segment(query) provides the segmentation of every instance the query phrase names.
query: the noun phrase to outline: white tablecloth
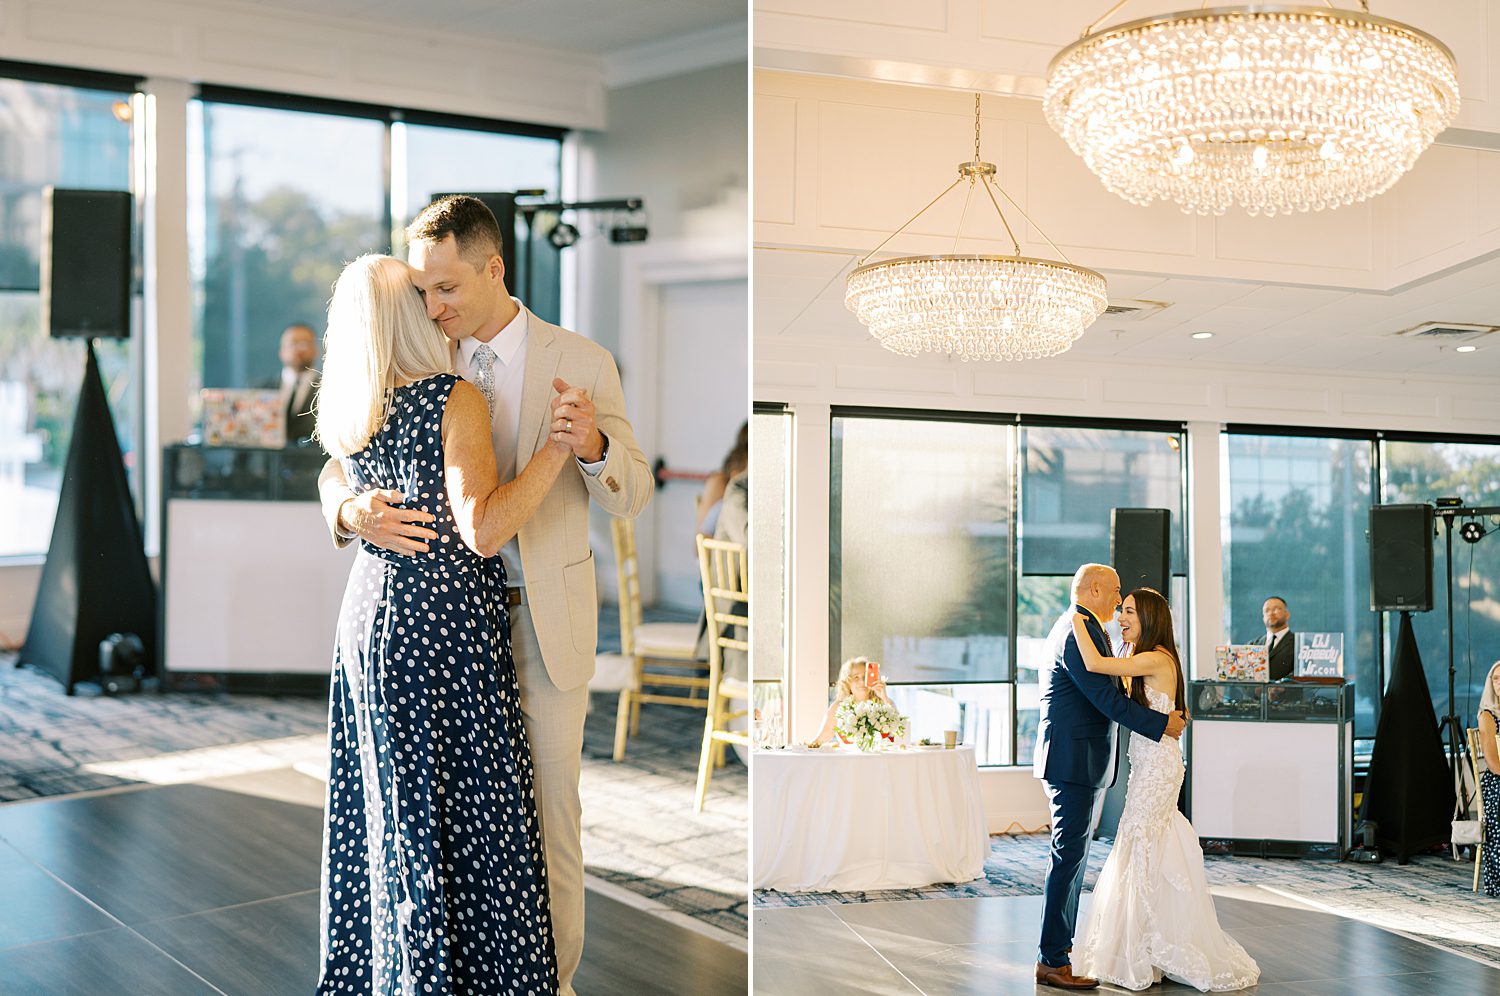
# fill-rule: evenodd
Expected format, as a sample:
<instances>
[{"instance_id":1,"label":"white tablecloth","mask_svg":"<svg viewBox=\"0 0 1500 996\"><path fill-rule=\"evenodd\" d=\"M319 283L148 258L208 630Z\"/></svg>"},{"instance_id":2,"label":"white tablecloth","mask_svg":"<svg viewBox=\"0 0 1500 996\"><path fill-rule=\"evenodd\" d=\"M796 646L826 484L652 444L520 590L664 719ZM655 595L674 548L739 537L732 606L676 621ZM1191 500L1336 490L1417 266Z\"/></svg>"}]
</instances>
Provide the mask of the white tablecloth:
<instances>
[{"instance_id":1,"label":"white tablecloth","mask_svg":"<svg viewBox=\"0 0 1500 996\"><path fill-rule=\"evenodd\" d=\"M752 759L753 887L786 891L863 891L919 887L935 883L968 881L981 876L989 845L973 747L914 749L866 754L847 748L813 751L803 748L755 752Z\"/></svg>"}]
</instances>

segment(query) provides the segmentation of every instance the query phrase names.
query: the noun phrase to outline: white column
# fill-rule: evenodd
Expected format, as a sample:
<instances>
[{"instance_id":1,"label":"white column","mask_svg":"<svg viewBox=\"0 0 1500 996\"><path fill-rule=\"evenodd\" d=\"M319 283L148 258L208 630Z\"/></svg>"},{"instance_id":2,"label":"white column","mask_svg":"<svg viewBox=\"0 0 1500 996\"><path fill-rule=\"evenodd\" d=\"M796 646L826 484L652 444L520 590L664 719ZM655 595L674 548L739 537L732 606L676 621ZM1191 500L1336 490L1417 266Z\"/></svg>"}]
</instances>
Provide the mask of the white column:
<instances>
[{"instance_id":1,"label":"white column","mask_svg":"<svg viewBox=\"0 0 1500 996\"><path fill-rule=\"evenodd\" d=\"M830 409L827 404L795 404L791 501L792 526L788 559L792 598L788 613L790 661L788 672L789 729L796 740L809 740L817 733L828 702L829 595L829 543Z\"/></svg>"},{"instance_id":2,"label":"white column","mask_svg":"<svg viewBox=\"0 0 1500 996\"><path fill-rule=\"evenodd\" d=\"M162 445L183 440L192 428L191 390L199 383L199 373L194 368L192 294L187 224L188 214L187 152L188 144L188 103L194 93L194 85L179 79L151 78L144 85L146 111L142 138L146 146L142 194L147 199L144 220L144 318L143 337L145 382L145 489L148 550L158 550Z\"/></svg>"},{"instance_id":3,"label":"white column","mask_svg":"<svg viewBox=\"0 0 1500 996\"><path fill-rule=\"evenodd\" d=\"M1221 504L1221 424L1195 420L1187 425L1188 465L1188 533L1192 615L1189 677L1202 678L1212 673L1214 648L1224 639L1223 546Z\"/></svg>"}]
</instances>

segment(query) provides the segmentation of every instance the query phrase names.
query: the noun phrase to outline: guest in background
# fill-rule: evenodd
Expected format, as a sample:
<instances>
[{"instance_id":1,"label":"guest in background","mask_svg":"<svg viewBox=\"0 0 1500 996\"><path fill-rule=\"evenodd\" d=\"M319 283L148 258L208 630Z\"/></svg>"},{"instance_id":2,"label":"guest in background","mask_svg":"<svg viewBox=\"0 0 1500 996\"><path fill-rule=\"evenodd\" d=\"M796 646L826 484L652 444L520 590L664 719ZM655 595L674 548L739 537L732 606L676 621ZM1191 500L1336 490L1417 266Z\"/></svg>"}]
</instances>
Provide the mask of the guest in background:
<instances>
[{"instance_id":1,"label":"guest in background","mask_svg":"<svg viewBox=\"0 0 1500 996\"><path fill-rule=\"evenodd\" d=\"M823 726L816 737L807 743L807 747L816 748L835 737L838 709L851 698L857 703L876 698L891 705L884 679L878 676L872 681L867 680L871 663L878 669L878 663L864 656L858 656L845 661L841 667L834 700L828 709Z\"/></svg>"},{"instance_id":2,"label":"guest in background","mask_svg":"<svg viewBox=\"0 0 1500 996\"><path fill-rule=\"evenodd\" d=\"M287 445L293 445L312 436L316 422L313 405L320 378L319 372L314 366L318 358L317 334L309 324L299 322L288 325L281 334L279 352L282 369L280 377L262 385L266 389L280 391L285 418Z\"/></svg>"},{"instance_id":3,"label":"guest in background","mask_svg":"<svg viewBox=\"0 0 1500 996\"><path fill-rule=\"evenodd\" d=\"M1482 759L1480 784L1484 838L1481 861L1481 885L1487 896L1500 897L1500 739L1496 739L1500 732L1500 660L1490 668L1482 690L1478 718Z\"/></svg>"},{"instance_id":4,"label":"guest in background","mask_svg":"<svg viewBox=\"0 0 1500 996\"><path fill-rule=\"evenodd\" d=\"M717 522L730 481L748 469L748 421L740 427L734 445L726 456L720 468L710 474L705 482L704 489L696 500L697 516L696 533L715 538Z\"/></svg>"},{"instance_id":5,"label":"guest in background","mask_svg":"<svg viewBox=\"0 0 1500 996\"><path fill-rule=\"evenodd\" d=\"M1263 602L1262 615L1267 630L1264 634L1251 641L1249 645L1262 645L1268 647L1269 680L1276 681L1289 677L1293 672L1295 635L1289 628L1289 610L1285 599L1280 596L1272 595Z\"/></svg>"}]
</instances>

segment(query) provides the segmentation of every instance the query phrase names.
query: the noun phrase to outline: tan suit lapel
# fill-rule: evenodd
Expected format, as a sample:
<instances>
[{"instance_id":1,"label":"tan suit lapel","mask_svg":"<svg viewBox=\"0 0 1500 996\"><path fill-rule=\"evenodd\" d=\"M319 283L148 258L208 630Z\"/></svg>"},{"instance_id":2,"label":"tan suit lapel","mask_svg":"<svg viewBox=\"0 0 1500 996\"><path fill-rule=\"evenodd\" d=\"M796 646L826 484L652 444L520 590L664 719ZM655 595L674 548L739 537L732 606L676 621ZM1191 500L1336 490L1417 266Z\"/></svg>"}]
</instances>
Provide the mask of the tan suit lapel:
<instances>
[{"instance_id":1,"label":"tan suit lapel","mask_svg":"<svg viewBox=\"0 0 1500 996\"><path fill-rule=\"evenodd\" d=\"M518 429L516 474L520 472L532 455L544 445L550 421L552 390L552 381L556 377L562 354L556 342L556 329L528 311L527 328L527 352Z\"/></svg>"}]
</instances>

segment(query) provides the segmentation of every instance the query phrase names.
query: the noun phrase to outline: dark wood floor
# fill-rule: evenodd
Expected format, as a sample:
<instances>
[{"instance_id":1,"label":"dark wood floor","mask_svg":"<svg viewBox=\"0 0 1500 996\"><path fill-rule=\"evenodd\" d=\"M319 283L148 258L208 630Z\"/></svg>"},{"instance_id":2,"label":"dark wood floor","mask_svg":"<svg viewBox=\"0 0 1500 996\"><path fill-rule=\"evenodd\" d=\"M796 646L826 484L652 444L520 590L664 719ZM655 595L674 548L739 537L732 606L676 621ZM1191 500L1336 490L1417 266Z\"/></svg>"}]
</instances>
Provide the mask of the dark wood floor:
<instances>
[{"instance_id":1,"label":"dark wood floor","mask_svg":"<svg viewBox=\"0 0 1500 996\"><path fill-rule=\"evenodd\" d=\"M322 829L321 808L309 804L316 782L289 772L0 806L0 994L7 996L166 996L212 994L263 996L313 993L318 967L319 853ZM575 988L586 996L644 993L745 994L747 987L746 955L728 945L600 894L588 893L588 941Z\"/></svg>"},{"instance_id":2,"label":"dark wood floor","mask_svg":"<svg viewBox=\"0 0 1500 996\"><path fill-rule=\"evenodd\" d=\"M1062 990L1036 986L1034 976L1041 897L926 900L760 910L753 914L755 994L816 993L823 996L863 993L956 995L1053 994ZM1243 944L1262 970L1259 986L1243 992L1271 996L1444 996L1500 994L1500 969L1357 921L1335 916L1268 894L1258 901L1252 888L1237 890L1243 898L1215 897L1220 925ZM1147 992L1193 993L1194 989L1167 980Z\"/></svg>"}]
</instances>

